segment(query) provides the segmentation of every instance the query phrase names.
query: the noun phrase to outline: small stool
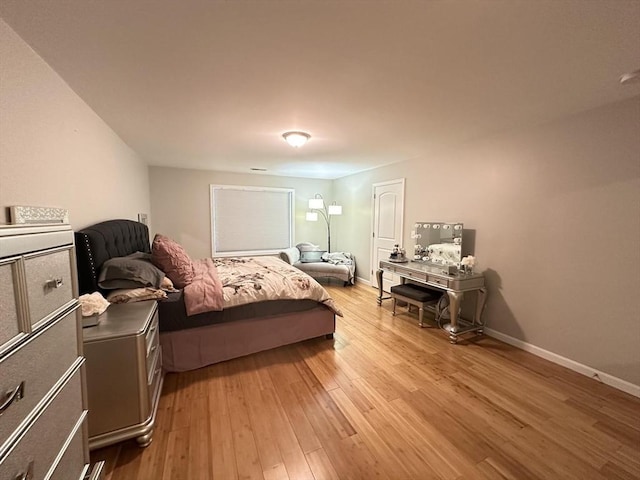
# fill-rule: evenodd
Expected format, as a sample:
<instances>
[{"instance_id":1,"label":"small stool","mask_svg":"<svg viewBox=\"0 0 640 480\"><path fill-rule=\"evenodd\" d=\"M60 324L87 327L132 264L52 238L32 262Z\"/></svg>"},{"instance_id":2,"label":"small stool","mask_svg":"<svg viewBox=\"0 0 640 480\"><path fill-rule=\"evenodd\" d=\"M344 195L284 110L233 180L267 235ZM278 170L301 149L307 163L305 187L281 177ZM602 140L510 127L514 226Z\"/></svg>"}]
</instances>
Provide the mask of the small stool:
<instances>
[{"instance_id":1,"label":"small stool","mask_svg":"<svg viewBox=\"0 0 640 480\"><path fill-rule=\"evenodd\" d=\"M397 300L403 301L410 305L413 305L419 308L418 315L419 321L418 325L424 328L423 317L424 306L437 303L441 295L441 293L412 284L403 284L390 287L391 295L393 299L393 315L396 316L396 304Z\"/></svg>"}]
</instances>

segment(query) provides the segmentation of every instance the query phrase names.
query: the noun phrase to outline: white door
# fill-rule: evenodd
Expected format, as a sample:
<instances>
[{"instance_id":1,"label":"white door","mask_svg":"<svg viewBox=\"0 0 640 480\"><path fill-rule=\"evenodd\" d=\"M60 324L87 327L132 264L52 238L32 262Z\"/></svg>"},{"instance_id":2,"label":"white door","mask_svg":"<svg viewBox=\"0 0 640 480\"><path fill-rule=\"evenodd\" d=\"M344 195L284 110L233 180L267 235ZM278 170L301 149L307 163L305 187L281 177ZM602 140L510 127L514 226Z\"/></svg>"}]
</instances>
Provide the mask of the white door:
<instances>
[{"instance_id":1,"label":"white door","mask_svg":"<svg viewBox=\"0 0 640 480\"><path fill-rule=\"evenodd\" d=\"M373 222L371 271L372 285L378 287L376 274L379 264L379 260L388 259L395 244L403 246L404 191L405 179L400 179L386 182L373 184ZM385 271L383 279L383 286L385 291L389 291L390 286L400 284L400 277L394 274Z\"/></svg>"}]
</instances>

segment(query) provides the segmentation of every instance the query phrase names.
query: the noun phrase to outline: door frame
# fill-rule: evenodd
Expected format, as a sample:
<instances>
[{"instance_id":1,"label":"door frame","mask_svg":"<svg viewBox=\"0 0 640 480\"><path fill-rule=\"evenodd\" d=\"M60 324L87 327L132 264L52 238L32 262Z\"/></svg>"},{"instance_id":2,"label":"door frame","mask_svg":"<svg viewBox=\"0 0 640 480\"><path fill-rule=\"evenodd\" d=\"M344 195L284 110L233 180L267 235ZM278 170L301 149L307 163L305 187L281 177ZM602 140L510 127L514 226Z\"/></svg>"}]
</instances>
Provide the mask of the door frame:
<instances>
[{"instance_id":1,"label":"door frame","mask_svg":"<svg viewBox=\"0 0 640 480\"><path fill-rule=\"evenodd\" d=\"M375 282L374 278L375 273L380 265L374 264L375 251L374 248L374 241L376 210L375 193L376 187L380 187L386 185L401 184L402 188L402 213L400 217L400 245L403 246L404 240L404 221L405 207L406 185L405 177L372 184L371 199L371 210L372 214L371 219L371 226L370 230L372 234L370 238L370 264L371 268L370 277L370 283L373 287Z\"/></svg>"}]
</instances>

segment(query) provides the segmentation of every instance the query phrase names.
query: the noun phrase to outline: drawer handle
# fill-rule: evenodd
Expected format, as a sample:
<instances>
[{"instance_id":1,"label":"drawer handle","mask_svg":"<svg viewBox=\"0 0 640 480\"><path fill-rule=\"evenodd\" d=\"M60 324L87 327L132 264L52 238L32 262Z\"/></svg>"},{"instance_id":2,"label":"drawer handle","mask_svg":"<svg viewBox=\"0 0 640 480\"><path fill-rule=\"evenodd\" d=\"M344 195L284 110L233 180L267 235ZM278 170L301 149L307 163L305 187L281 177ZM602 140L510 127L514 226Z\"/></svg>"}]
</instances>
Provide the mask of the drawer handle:
<instances>
[{"instance_id":1,"label":"drawer handle","mask_svg":"<svg viewBox=\"0 0 640 480\"><path fill-rule=\"evenodd\" d=\"M2 415L14 402L23 398L24 396L24 390L25 382L23 381L12 391L8 391L6 394L6 400L0 407L0 415Z\"/></svg>"},{"instance_id":2,"label":"drawer handle","mask_svg":"<svg viewBox=\"0 0 640 480\"><path fill-rule=\"evenodd\" d=\"M49 280L45 283L45 287L51 289L55 289L60 288L63 284L63 278L58 278Z\"/></svg>"},{"instance_id":3,"label":"drawer handle","mask_svg":"<svg viewBox=\"0 0 640 480\"><path fill-rule=\"evenodd\" d=\"M25 472L17 475L14 479L15 480L29 480L33 478L33 467L34 461L32 461L28 464L27 471Z\"/></svg>"}]
</instances>

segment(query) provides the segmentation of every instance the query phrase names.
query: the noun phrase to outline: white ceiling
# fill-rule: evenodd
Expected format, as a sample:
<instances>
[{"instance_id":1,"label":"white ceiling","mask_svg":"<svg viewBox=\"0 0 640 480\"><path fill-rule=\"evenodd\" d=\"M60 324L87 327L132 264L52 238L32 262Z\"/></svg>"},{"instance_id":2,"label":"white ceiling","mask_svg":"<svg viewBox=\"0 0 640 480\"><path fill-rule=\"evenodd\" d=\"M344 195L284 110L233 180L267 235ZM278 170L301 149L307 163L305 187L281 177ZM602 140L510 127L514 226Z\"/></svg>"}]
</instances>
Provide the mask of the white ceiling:
<instances>
[{"instance_id":1,"label":"white ceiling","mask_svg":"<svg viewBox=\"0 0 640 480\"><path fill-rule=\"evenodd\" d=\"M148 164L249 173L251 167L266 168L268 174L334 179L355 172L416 157L427 158L439 150L503 130L530 125L638 95L640 84L621 86L617 80L624 73L640 68L640 2L636 0L375 1L267 0L0 0L0 15ZM280 135L287 130L303 130L313 135L310 143L298 150L287 145Z\"/></svg>"}]
</instances>

